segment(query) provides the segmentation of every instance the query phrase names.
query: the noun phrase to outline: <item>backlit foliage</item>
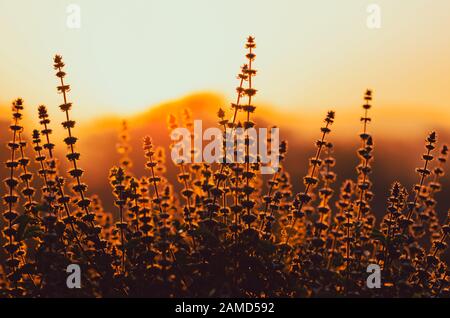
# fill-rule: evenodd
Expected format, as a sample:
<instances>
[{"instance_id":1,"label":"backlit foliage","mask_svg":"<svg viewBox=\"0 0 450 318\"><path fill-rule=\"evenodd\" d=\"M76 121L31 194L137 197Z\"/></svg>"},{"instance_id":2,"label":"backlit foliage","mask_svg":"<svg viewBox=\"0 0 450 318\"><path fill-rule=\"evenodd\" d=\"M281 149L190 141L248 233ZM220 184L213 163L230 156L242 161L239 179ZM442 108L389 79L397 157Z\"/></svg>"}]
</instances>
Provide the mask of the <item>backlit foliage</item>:
<instances>
[{"instance_id":1,"label":"backlit foliage","mask_svg":"<svg viewBox=\"0 0 450 318\"><path fill-rule=\"evenodd\" d=\"M4 164L9 176L4 180L0 264L0 297L127 297L131 296L148 297L308 297L331 296L406 297L449 297L448 261L443 257L450 231L449 218L439 218L446 212L436 210L435 194L441 189L440 180L444 175L448 152L447 145L438 146L437 134L433 131L426 139L423 166L417 169L418 181L409 191L398 182L394 182L383 213L374 213L370 202L373 196L371 175L374 156L374 139L370 132L373 93L368 89L364 96L360 149L355 150L359 160L354 180L339 180L334 170L333 123L339 118L332 110L326 114L316 142L316 151L310 159L308 172L302 180L292 180L282 163L289 154L287 141L281 141L279 148L280 167L272 176L262 178L259 161L251 162L250 146L256 141L246 136L243 147L234 146L234 152L244 154L244 163L187 163L182 160L176 162L177 180L168 180L165 153L174 145L156 145L150 136L145 136L142 143L146 174L137 177L132 172L131 150L128 122L123 122L116 147L120 159L116 167L111 167L109 177L104 183L114 194L115 211L105 211L99 196L90 193L79 164L80 154L77 150L76 123L71 117L72 103L68 100L70 87L65 81L65 65L61 56L55 55L54 62L62 104L58 107L66 114L63 124L66 134L62 144L53 143L51 121L45 105L38 106L39 126L29 132L21 124L25 102L20 98L12 103L11 140L7 145L10 159ZM256 44L254 37L248 37L244 64L237 77L236 101L230 105L230 113L221 108L217 111L218 127L248 129L257 125L252 120L256 91L253 80L257 73L254 67ZM69 264L80 264L82 271L82 289L69 289L66 285L66 269ZM369 290L366 285L368 264L378 264L382 269L382 288ZM171 114L168 119L169 131L182 125L193 133L193 117L189 110L184 111L181 122ZM55 147L66 149L69 170L64 172L55 156ZM34 150L34 159L26 158L24 150L27 145ZM302 183L304 189L299 193L293 193L293 184ZM41 186L33 190L33 178ZM200 149L192 149L191 157L195 156ZM385 215L377 221L375 215Z\"/></svg>"}]
</instances>

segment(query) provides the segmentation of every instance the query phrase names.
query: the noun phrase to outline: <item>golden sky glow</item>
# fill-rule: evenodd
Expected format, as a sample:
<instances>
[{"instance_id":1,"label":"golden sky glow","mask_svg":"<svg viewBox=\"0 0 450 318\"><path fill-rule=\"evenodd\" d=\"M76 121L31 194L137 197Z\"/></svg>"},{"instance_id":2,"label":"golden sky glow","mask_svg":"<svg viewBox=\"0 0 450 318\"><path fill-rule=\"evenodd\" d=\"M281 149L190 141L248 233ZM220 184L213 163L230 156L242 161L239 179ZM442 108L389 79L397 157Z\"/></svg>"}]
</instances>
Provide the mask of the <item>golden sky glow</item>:
<instances>
[{"instance_id":1,"label":"golden sky glow","mask_svg":"<svg viewBox=\"0 0 450 318\"><path fill-rule=\"evenodd\" d=\"M67 67L67 80L72 86L71 98L77 118L88 118L112 114L129 114L141 111L150 105L198 91L217 91L232 99L236 83L235 75L244 60L244 40L250 33L256 37L257 45L255 66L259 71L255 84L260 91L256 100L276 106L281 110L309 113L334 107L338 111L342 108L359 106L365 87L374 88L375 102L387 112L391 106L432 109L439 121L450 121L449 103L450 99L450 0L411 0L407 1L375 0L317 1L205 0L113 1L109 0L31 1L0 0L0 39L2 46L0 53L0 104L8 104L15 97L22 96L28 105L46 104L54 110L61 101L55 90L56 80L52 66L52 56L56 53L63 54ZM367 5L374 2L378 3L382 11L381 29L373 30L366 27ZM72 2L81 7L81 29L68 29L66 8Z\"/></svg>"}]
</instances>

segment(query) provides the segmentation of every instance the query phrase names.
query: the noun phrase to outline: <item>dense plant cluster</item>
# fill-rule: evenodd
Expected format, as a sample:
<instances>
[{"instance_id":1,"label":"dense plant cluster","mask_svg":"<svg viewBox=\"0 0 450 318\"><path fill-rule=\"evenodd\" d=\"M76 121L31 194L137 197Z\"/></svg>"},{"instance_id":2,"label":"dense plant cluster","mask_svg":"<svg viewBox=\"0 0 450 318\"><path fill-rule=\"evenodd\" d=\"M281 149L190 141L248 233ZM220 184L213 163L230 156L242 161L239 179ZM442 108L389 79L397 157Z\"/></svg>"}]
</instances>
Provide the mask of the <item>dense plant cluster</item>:
<instances>
[{"instance_id":1,"label":"dense plant cluster","mask_svg":"<svg viewBox=\"0 0 450 318\"><path fill-rule=\"evenodd\" d=\"M363 107L361 145L357 152L360 162L356 169L355 180L344 180L339 188L334 168L332 129L336 114L332 111L327 113L316 144L316 152L310 160L302 192L294 194L291 177L282 165L288 149L286 140L279 143L280 168L266 180L259 172L262 164L259 160L251 160L250 145L256 141L247 135L243 147L233 149L246 155L244 163L187 163L182 160L177 161L178 180L167 180L165 149L157 146L149 136L142 139L147 174L138 177L132 173L129 127L123 122L117 147L121 162L110 170L109 184L114 195L117 211L105 211L98 196L89 194L79 163L80 153L76 151L75 122L70 116L69 87L65 80L63 57L56 55L53 62L58 82L57 90L62 96L61 108L67 118L62 124L67 134L64 140L70 170L65 173L59 166L52 137L52 124L45 106L38 106L39 128L27 133L21 123L24 107L22 99L14 100L12 107L11 140L8 144L10 159L5 163L8 174L4 187L1 240L4 252L0 264L0 297L277 297L363 296L372 297L449 297L449 266L443 255L450 230L450 215L442 222L434 197L440 189L448 152L447 146L437 147L437 136L433 131L426 139L423 167L417 169L418 183L409 191L397 181L393 184L383 218L377 221L371 206L372 193L371 168L375 141L369 131L372 91L366 90ZM218 112L218 127L248 129L255 126L252 117L256 92L252 82L256 72L254 65L256 44L253 37L247 37L245 61L239 74L236 101L232 103L230 117L222 108ZM82 271L82 289L68 289L66 267L71 264L80 264ZM366 286L368 264L378 264L382 270L382 288L370 289ZM168 116L169 131L181 125L192 131L192 139L199 138L194 134L192 114L186 109L180 124L176 116ZM35 156L32 160L25 156L25 146L33 147ZM176 194L173 182L179 182L181 190ZM33 189L32 184L38 184L40 189ZM193 149L191 155L195 156L198 149Z\"/></svg>"}]
</instances>

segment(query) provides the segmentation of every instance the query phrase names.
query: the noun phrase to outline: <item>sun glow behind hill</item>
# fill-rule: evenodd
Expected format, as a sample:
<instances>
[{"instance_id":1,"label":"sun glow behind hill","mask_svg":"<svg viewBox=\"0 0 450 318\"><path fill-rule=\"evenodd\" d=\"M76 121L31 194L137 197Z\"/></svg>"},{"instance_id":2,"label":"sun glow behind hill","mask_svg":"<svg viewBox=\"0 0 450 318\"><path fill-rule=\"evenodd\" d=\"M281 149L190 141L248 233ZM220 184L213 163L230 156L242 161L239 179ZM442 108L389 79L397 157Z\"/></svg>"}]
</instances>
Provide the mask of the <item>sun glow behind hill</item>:
<instances>
[{"instance_id":1,"label":"sun glow behind hill","mask_svg":"<svg viewBox=\"0 0 450 318\"><path fill-rule=\"evenodd\" d=\"M77 122L76 132L84 138L88 138L94 131L117 131L122 120L127 120L131 126L141 127L157 125L160 129L155 131L164 135L168 134L166 127L167 114L179 114L186 108L192 111L195 119L203 120L205 125L216 126L217 122L216 114L220 107L227 112L228 118L232 116L230 101L224 95L212 92L197 92L176 99L172 99L152 105L148 105L145 109L123 115L111 113L97 114L88 119L80 119L78 115L80 111L79 106L75 104L73 108L73 117ZM414 107L401 105L391 106L380 104L375 97L371 112L373 120L370 124L370 129L378 136L406 141L410 137L416 137L423 136L433 129L444 136L446 142L450 136L449 114L432 108L423 111L427 107ZM265 103L258 103L254 117L258 126L269 127L275 125L296 135L310 138L314 137L327 109L321 110L312 110L308 108L302 108L296 111L282 108L277 105ZM357 124L361 115L362 100L349 107L329 107L336 111L336 121L334 125L333 134L336 138L343 140L354 137L360 132L360 128ZM62 138L66 134L60 124L64 119L64 114L54 105L49 107L53 128L55 135ZM37 109L25 101L24 122L26 129L30 131L38 124ZM8 121L11 119L10 106L0 104L0 119Z\"/></svg>"}]
</instances>

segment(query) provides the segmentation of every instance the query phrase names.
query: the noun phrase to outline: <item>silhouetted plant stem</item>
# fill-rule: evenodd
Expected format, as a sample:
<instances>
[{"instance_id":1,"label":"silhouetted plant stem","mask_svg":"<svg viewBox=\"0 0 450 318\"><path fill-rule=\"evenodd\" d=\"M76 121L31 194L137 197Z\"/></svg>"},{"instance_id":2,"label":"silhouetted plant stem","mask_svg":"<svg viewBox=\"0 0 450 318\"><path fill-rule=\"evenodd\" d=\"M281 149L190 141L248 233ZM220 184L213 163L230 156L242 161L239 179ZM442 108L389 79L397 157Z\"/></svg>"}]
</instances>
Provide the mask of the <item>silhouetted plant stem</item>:
<instances>
[{"instance_id":1,"label":"silhouetted plant stem","mask_svg":"<svg viewBox=\"0 0 450 318\"><path fill-rule=\"evenodd\" d=\"M252 37L249 37L247 44L249 51L247 55L249 62L249 67L247 71L248 77L248 87L245 91L245 93L248 97L248 104L242 107L246 113L246 121L244 122L245 134L245 172L243 175L245 179L245 185L244 189L245 199L241 202L246 210L246 214L243 218L249 230L256 217L251 213L255 203L251 198L251 196L254 192L255 188L249 184L254 178L255 174L250 171L250 164L252 160L252 156L250 153L250 143L253 143L257 141L251 139L249 132L248 134L249 129L253 128L254 123L250 121L250 115L254 110L255 108L252 104L252 98L255 94L256 90L252 88L252 77L257 71L252 69L252 61L255 57L251 49L255 47Z\"/></svg>"},{"instance_id":2,"label":"silhouetted plant stem","mask_svg":"<svg viewBox=\"0 0 450 318\"><path fill-rule=\"evenodd\" d=\"M19 145L20 157L18 161L22 168L23 173L20 175L20 179L25 183L25 187L22 191L22 193L28 201L24 206L27 213L31 214L38 219L41 220L39 216L36 212L36 202L33 201L33 195L35 191L30 185L30 182L32 178L32 174L28 172L27 166L30 160L25 156L24 150L26 143L22 138L21 131L18 134L18 141Z\"/></svg>"},{"instance_id":3,"label":"silhouetted plant stem","mask_svg":"<svg viewBox=\"0 0 450 318\"><path fill-rule=\"evenodd\" d=\"M62 205L75 241L79 248L81 253L85 256L87 256L74 225L74 218L71 213L69 205L70 198L65 195L63 185L64 181L62 177L57 177L56 164L56 159L53 152L54 146L51 142L50 135L52 131L49 127L50 121L47 111L46 107L42 104L38 109L39 113L40 123L44 128L41 132L46 137L46 143L43 147L47 150L48 158L45 170L52 173L54 177L52 181L53 183L51 186L52 190L57 194L57 202ZM50 185L48 178L47 180L48 184Z\"/></svg>"},{"instance_id":4,"label":"silhouetted plant stem","mask_svg":"<svg viewBox=\"0 0 450 318\"><path fill-rule=\"evenodd\" d=\"M12 141L7 144L10 150L10 160L6 162L6 167L9 168L9 179L5 179L9 194L4 196L4 200L8 206L8 210L2 214L7 221L8 227L4 232L8 239L8 243L3 246L9 255L9 259L6 263L11 272L10 279L13 284L15 289L17 289L17 284L20 279L17 275L17 268L19 264L19 261L16 257L16 253L20 247L18 243L14 241L16 230L14 227L13 223L18 216L17 212L13 210L14 206L17 202L19 198L15 193L15 189L18 185L18 181L15 177L15 171L19 165L19 163L16 158L16 151L20 146L18 140L17 142L18 135L23 128L19 123L22 118L23 103L22 99L18 98L12 103L13 115L13 123L9 126L13 136Z\"/></svg>"},{"instance_id":5,"label":"silhouetted plant stem","mask_svg":"<svg viewBox=\"0 0 450 318\"><path fill-rule=\"evenodd\" d=\"M431 132L427 139L428 144L426 145L427 153L422 156L424 161L424 166L416 170L420 175L420 179L419 184L414 186L414 198L411 204L409 204L409 210L408 208L406 219L408 223L411 221L411 218L416 208L417 200L418 202L420 192L424 184L425 178L432 172L428 169L428 165L431 160L433 160L433 156L431 155L431 151L435 149L436 137L436 132ZM404 233L406 232L409 226L405 226Z\"/></svg>"},{"instance_id":6,"label":"silhouetted plant stem","mask_svg":"<svg viewBox=\"0 0 450 318\"><path fill-rule=\"evenodd\" d=\"M86 256L86 253L84 248L83 247L74 225L74 218L71 214L70 209L68 203L70 201L70 197L66 196L64 192L63 185L63 179L61 178L57 178L56 183L58 191L59 199L59 203L62 203L63 205L64 210L72 232L72 234L79 248L81 253Z\"/></svg>"},{"instance_id":7,"label":"silhouetted plant stem","mask_svg":"<svg viewBox=\"0 0 450 318\"><path fill-rule=\"evenodd\" d=\"M243 85L245 80L247 80L248 76L247 70L249 68L247 64L244 64L241 68L241 72L238 76L238 79L240 79L240 83L238 87L236 89L237 95L235 104L232 104L232 108L234 109L233 117L232 118L231 123L227 123L230 128L235 128L237 116L239 111L243 108L240 104L241 99L244 94L244 90ZM218 179L216 181L215 189L219 189L221 181L222 180ZM225 161L221 166L220 171L219 173L222 174L225 168ZM213 204L217 203L216 202L217 197L215 195L213 199Z\"/></svg>"},{"instance_id":8,"label":"silhouetted plant stem","mask_svg":"<svg viewBox=\"0 0 450 318\"><path fill-rule=\"evenodd\" d=\"M372 120L368 115L368 111L371 107L372 95L372 90L367 90L364 97L366 103L363 105L364 111L364 117L360 118L363 123L363 132L360 136L362 145L358 153L362 160L362 166L358 167L359 172L359 176L362 180L362 182L358 182L359 194L359 199L357 202L358 209L357 212L357 221L360 221L362 214L362 206L365 205L365 210L367 209L367 205L365 197L366 193L369 189L370 185L368 181L368 175L370 171L369 163L371 158L372 144L372 138L367 132L367 124Z\"/></svg>"},{"instance_id":9,"label":"silhouetted plant stem","mask_svg":"<svg viewBox=\"0 0 450 318\"><path fill-rule=\"evenodd\" d=\"M189 175L185 170L183 163L182 163L178 166L180 166L181 176L179 177L183 180L184 188L183 192L186 202L185 210L186 209L188 210L186 211L185 212L185 216L188 223L189 230L191 233L190 237L191 237L193 245L194 250L198 249L197 248L196 246L195 235L193 234L194 228L194 227L191 216L192 213L195 208L191 206L191 196L195 193L191 189L190 185L188 183L187 177L189 177Z\"/></svg>"},{"instance_id":10,"label":"silhouetted plant stem","mask_svg":"<svg viewBox=\"0 0 450 318\"><path fill-rule=\"evenodd\" d=\"M79 169L76 161L79 160L80 154L75 152L74 148L77 138L72 135L72 129L75 125L75 121L70 120L69 111L73 104L68 102L66 93L70 90L70 86L64 83L64 78L66 74L62 69L65 65L62 60L62 56L56 55L54 59L54 68L58 71L56 74L60 81L60 86L58 86L58 90L63 96L64 103L60 107L65 114L66 120L63 124L64 128L67 130L68 136L64 141L68 146L71 152L67 155L67 159L72 162L73 169L69 171L70 175L75 178L76 184L73 188L75 192L79 194L80 199L76 204L84 211L89 224L90 224L93 232L95 233L95 225L93 221L94 217L89 210L90 200L85 197L85 192L87 188L87 185L81 183L81 177L83 174L83 170ZM101 243L97 234L93 234L96 236L97 243Z\"/></svg>"},{"instance_id":11,"label":"silhouetted plant stem","mask_svg":"<svg viewBox=\"0 0 450 318\"><path fill-rule=\"evenodd\" d=\"M125 179L125 172L122 167L116 168L114 167L111 171L110 175L111 183L114 189L114 194L116 197L115 204L119 210L119 215L120 221L116 225L119 229L120 233L121 251L122 251L121 260L121 269L123 275L126 271L125 264L126 253L125 244L125 237L124 233L127 228L127 224L124 219L124 213L123 208L127 201L127 197L125 193L125 187L124 183Z\"/></svg>"},{"instance_id":12,"label":"silhouetted plant stem","mask_svg":"<svg viewBox=\"0 0 450 318\"><path fill-rule=\"evenodd\" d=\"M334 112L330 111L327 116L325 120L326 124L322 131L322 135L320 141L318 144L318 148L316 152L315 158L313 161L311 172L307 178L305 178L306 180L310 179L311 180L314 178L315 172L319 164L320 155L325 144L325 139L326 135L330 132L329 126L333 123L334 117ZM309 201L308 195L311 187L313 183L304 181L306 182L306 187L302 198L300 198L300 203L297 209L298 212L301 212L303 205ZM284 243L286 245L288 245L296 224L298 218L294 216L293 220L289 226L291 229L288 234Z\"/></svg>"}]
</instances>

